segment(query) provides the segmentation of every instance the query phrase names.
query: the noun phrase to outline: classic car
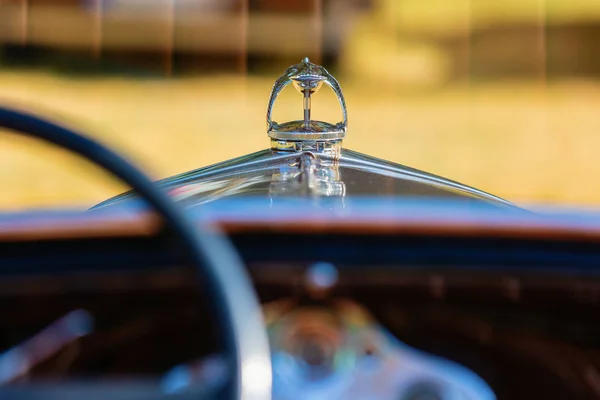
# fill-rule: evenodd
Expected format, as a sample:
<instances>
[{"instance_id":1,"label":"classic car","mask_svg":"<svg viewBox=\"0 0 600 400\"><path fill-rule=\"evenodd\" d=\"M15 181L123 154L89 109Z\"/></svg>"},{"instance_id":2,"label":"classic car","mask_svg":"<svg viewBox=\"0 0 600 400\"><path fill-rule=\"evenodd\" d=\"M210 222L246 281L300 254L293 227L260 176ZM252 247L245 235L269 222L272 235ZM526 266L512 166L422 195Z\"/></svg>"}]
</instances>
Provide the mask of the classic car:
<instances>
[{"instance_id":1,"label":"classic car","mask_svg":"<svg viewBox=\"0 0 600 400\"><path fill-rule=\"evenodd\" d=\"M132 190L85 210L5 213L0 216L0 289L2 316L0 343L0 399L386 399L402 400L581 399L599 397L598 322L600 217L591 213L547 213L525 209L485 192L451 180L343 148L343 138L351 133L341 84L324 68L305 59L287 69L273 87L267 106L267 135L271 145L265 150L154 182L124 158L95 141L68 128L18 109L0 108L0 127L61 146L90 160L131 186ZM303 119L285 122L274 122L271 112L280 92L290 84L302 95ZM322 87L333 89L342 110L342 121L335 123L311 119L311 99Z\"/></svg>"}]
</instances>

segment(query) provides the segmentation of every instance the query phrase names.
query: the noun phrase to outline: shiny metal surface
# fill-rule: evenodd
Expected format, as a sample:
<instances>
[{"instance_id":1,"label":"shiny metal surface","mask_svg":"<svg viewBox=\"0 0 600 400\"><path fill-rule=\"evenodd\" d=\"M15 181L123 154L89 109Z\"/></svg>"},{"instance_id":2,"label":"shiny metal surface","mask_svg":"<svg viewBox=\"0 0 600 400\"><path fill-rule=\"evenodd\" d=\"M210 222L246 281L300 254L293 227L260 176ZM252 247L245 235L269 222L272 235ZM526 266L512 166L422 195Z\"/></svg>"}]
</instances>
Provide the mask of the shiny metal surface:
<instances>
[{"instance_id":1,"label":"shiny metal surface","mask_svg":"<svg viewBox=\"0 0 600 400\"><path fill-rule=\"evenodd\" d=\"M418 399L461 400L495 400L495 393L478 375L457 363L422 352L399 341L389 332L377 323L366 309L353 301L345 299L335 299L327 304L304 306L291 299L282 299L264 305L263 310L268 329L273 367L273 400L330 400L334 399L379 400L413 400ZM226 373L220 357L212 357L191 363L177 366L163 378L162 387L168 393L185 393L194 388L210 386L222 380L222 375Z\"/></svg>"},{"instance_id":2,"label":"shiny metal surface","mask_svg":"<svg viewBox=\"0 0 600 400\"><path fill-rule=\"evenodd\" d=\"M509 202L477 189L415 169L342 148L342 141L347 131L347 114L346 105L339 83L325 68L312 63L306 58L300 63L289 67L275 83L270 96L267 109L267 129L271 144L271 148L159 181L169 191L171 196L189 206L195 206L221 199L240 196L263 196L269 203L282 196L337 199L343 204L344 198L352 196L449 198L483 202L510 207ZM280 124L272 120L273 107L280 92L290 83L304 96L304 119ZM323 84L330 86L336 95L342 109L343 120L335 124L311 120L311 96L319 90ZM132 197L132 193L126 193L99 204L95 208L112 204Z\"/></svg>"},{"instance_id":3,"label":"shiny metal surface","mask_svg":"<svg viewBox=\"0 0 600 400\"><path fill-rule=\"evenodd\" d=\"M347 114L346 105L339 82L322 66L311 63L306 57L301 63L289 67L282 76L277 79L272 89L268 104L266 116L267 122L267 132L272 141L272 146L280 150L296 150L281 143L289 141L296 142L339 142L344 138L347 128ZM322 121L311 120L311 96L319 90L323 84L329 85L335 93L342 109L343 121L334 124ZM303 96L303 102L304 118L301 120L278 123L272 119L272 111L276 100L281 91L291 83Z\"/></svg>"},{"instance_id":4,"label":"shiny metal surface","mask_svg":"<svg viewBox=\"0 0 600 400\"><path fill-rule=\"evenodd\" d=\"M87 335L93 331L93 318L87 311L79 309L70 312L24 342L0 354L0 385L10 383L19 378L24 376L37 366L67 346L72 344L80 338Z\"/></svg>"},{"instance_id":5,"label":"shiny metal surface","mask_svg":"<svg viewBox=\"0 0 600 400\"><path fill-rule=\"evenodd\" d=\"M400 399L479 400L492 400L496 398L490 387L473 372L453 362L430 355L410 347L399 341L377 323L363 307L349 300L336 300L329 306L296 307L292 301L280 301L264 306L269 329L274 370L273 398L277 400L365 399L396 400Z\"/></svg>"},{"instance_id":6,"label":"shiny metal surface","mask_svg":"<svg viewBox=\"0 0 600 400\"><path fill-rule=\"evenodd\" d=\"M283 197L300 197L333 201L343 204L349 197L372 197L393 198L410 197L473 201L502 206L512 206L509 202L480 190L422 171L373 157L347 149L341 149L340 156L337 160L327 153L307 151L297 152L282 152L267 149L228 161L181 174L158 182L164 185L172 197L187 206L196 206L226 198L243 197L263 197L267 204ZM132 193L125 193L101 203L97 207L110 205L133 197Z\"/></svg>"},{"instance_id":7,"label":"shiny metal surface","mask_svg":"<svg viewBox=\"0 0 600 400\"><path fill-rule=\"evenodd\" d=\"M338 283L339 273L337 269L333 264L326 262L318 262L310 265L305 274L304 281L304 286L307 293L314 298L323 298L328 296Z\"/></svg>"}]
</instances>

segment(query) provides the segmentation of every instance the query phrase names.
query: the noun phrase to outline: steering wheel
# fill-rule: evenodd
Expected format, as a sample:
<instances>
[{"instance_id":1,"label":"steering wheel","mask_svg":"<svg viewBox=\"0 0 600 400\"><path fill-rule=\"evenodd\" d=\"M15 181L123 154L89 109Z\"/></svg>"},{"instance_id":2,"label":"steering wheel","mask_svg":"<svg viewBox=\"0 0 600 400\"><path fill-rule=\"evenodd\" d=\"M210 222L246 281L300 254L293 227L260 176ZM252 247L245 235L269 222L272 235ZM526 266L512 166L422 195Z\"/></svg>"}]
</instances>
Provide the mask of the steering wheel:
<instances>
[{"instance_id":1,"label":"steering wheel","mask_svg":"<svg viewBox=\"0 0 600 400\"><path fill-rule=\"evenodd\" d=\"M30 114L0 106L0 127L51 143L81 156L107 171L128 185L152 206L185 247L188 259L208 281L213 308L217 314L220 327L225 337L225 349L232 373L226 386L226 399L258 400L269 399L271 395L272 374L268 340L262 316L260 305L250 279L234 248L223 235L199 230L185 216L182 210L147 177L137 168L122 157L99 143L81 134Z\"/></svg>"}]
</instances>

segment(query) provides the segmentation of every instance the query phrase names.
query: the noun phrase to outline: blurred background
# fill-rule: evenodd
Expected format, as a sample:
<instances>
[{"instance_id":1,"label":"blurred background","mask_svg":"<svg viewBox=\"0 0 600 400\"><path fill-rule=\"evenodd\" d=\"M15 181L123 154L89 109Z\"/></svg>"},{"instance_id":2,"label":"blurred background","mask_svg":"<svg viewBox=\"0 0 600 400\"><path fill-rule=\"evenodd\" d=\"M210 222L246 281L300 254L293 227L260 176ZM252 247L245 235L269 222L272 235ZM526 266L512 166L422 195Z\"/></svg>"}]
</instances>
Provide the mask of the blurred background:
<instances>
[{"instance_id":1,"label":"blurred background","mask_svg":"<svg viewBox=\"0 0 600 400\"><path fill-rule=\"evenodd\" d=\"M600 0L0 0L0 102L46 115L92 135L139 163L152 177L158 179L268 147L265 129L265 108L273 81L289 66L306 56L329 69L339 80L348 103L349 125L346 147L457 180L521 204L536 203L600 206L600 156ZM74 157L41 144L4 133L0 138L0 209L60 206L89 206L124 189ZM302 98L290 88L286 90L274 113L276 121L301 118ZM314 99L315 118L338 121L340 113L333 94L322 91Z\"/></svg>"}]
</instances>

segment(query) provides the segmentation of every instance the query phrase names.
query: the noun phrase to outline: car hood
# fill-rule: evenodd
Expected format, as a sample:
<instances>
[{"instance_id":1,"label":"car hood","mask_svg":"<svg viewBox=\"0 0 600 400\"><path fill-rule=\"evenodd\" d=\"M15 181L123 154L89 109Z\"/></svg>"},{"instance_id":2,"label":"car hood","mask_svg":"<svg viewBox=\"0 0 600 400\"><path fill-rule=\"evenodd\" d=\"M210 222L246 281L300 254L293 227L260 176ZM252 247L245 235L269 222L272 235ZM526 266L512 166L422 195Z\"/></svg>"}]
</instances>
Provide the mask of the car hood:
<instances>
[{"instance_id":1,"label":"car hood","mask_svg":"<svg viewBox=\"0 0 600 400\"><path fill-rule=\"evenodd\" d=\"M505 207L512 207L511 203L496 196L460 183L415 169L376 158L348 149L341 149L339 156L332 157L326 153L310 152L289 152L267 149L261 151L158 181L173 199L189 207L234 197L258 197L270 202L282 197L302 197L325 203L342 202L347 198L360 196L373 197L410 197L446 199L490 204ZM96 208L135 199L135 193L129 191L98 204Z\"/></svg>"},{"instance_id":2,"label":"car hood","mask_svg":"<svg viewBox=\"0 0 600 400\"><path fill-rule=\"evenodd\" d=\"M348 130L348 116L345 99L338 81L324 68L306 58L298 64L292 65L276 80L269 97L266 115L267 135L270 139L271 148L159 181L171 197L185 206L196 206L233 197L257 197L271 203L283 198L293 197L313 200L313 205L343 203L346 199L361 196L383 198L411 197L455 199L504 207L512 207L509 202L477 189L440 177L343 148L342 144ZM303 96L303 113L304 119L279 123L273 119L273 108L279 94L290 84ZM327 86L333 91L341 107L342 120L336 123L311 119L311 98L323 86ZM136 194L129 192L103 202L97 208L133 199Z\"/></svg>"}]
</instances>

